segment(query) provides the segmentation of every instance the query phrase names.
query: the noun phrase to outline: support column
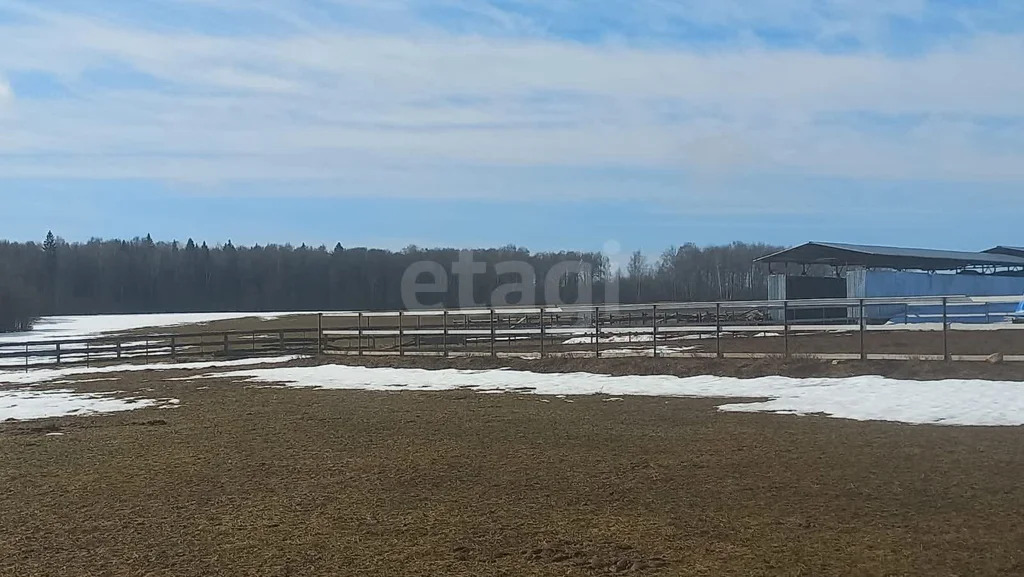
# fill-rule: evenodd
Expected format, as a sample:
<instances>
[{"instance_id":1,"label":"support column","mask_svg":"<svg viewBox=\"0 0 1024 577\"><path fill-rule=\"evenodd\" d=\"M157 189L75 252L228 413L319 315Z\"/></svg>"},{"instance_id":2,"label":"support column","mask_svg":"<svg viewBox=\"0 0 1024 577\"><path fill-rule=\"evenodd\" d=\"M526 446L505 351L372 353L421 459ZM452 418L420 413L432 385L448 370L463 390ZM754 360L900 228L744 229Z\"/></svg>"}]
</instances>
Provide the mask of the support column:
<instances>
[{"instance_id":1,"label":"support column","mask_svg":"<svg viewBox=\"0 0 1024 577\"><path fill-rule=\"evenodd\" d=\"M951 358L948 339L949 333L948 308L948 297L942 297L942 315L943 327L942 331L943 341L943 357L945 361L949 361Z\"/></svg>"},{"instance_id":2,"label":"support column","mask_svg":"<svg viewBox=\"0 0 1024 577\"><path fill-rule=\"evenodd\" d=\"M544 309L545 308L541 307L540 312L540 356L542 360L545 356L545 349L546 331L545 314Z\"/></svg>"},{"instance_id":3,"label":"support column","mask_svg":"<svg viewBox=\"0 0 1024 577\"><path fill-rule=\"evenodd\" d=\"M722 307L721 303L716 303L716 354L719 359L723 358L723 353L721 340L722 324Z\"/></svg>"},{"instance_id":4,"label":"support column","mask_svg":"<svg viewBox=\"0 0 1024 577\"><path fill-rule=\"evenodd\" d=\"M443 313L443 355L445 358L449 357L448 343L449 331L449 323L448 319L449 317L449 313L446 309Z\"/></svg>"},{"instance_id":5,"label":"support column","mask_svg":"<svg viewBox=\"0 0 1024 577\"><path fill-rule=\"evenodd\" d=\"M399 330L398 345L399 355L404 357L404 313L401 311L399 311L398 316L398 332Z\"/></svg>"},{"instance_id":6,"label":"support column","mask_svg":"<svg viewBox=\"0 0 1024 577\"><path fill-rule=\"evenodd\" d=\"M788 300L783 302L784 341L784 358L788 359L790 355L789 344L789 305Z\"/></svg>"},{"instance_id":7,"label":"support column","mask_svg":"<svg viewBox=\"0 0 1024 577\"><path fill-rule=\"evenodd\" d=\"M359 312L357 316L357 355L362 357L363 353L363 313Z\"/></svg>"},{"instance_id":8,"label":"support column","mask_svg":"<svg viewBox=\"0 0 1024 577\"><path fill-rule=\"evenodd\" d=\"M317 355L320 356L324 353L324 340L323 317L323 313L318 313L317 318L317 344Z\"/></svg>"},{"instance_id":9,"label":"support column","mask_svg":"<svg viewBox=\"0 0 1024 577\"><path fill-rule=\"evenodd\" d=\"M652 305L652 329L653 357L656 358L658 357L658 320L657 305Z\"/></svg>"},{"instance_id":10,"label":"support column","mask_svg":"<svg viewBox=\"0 0 1024 577\"><path fill-rule=\"evenodd\" d=\"M490 352L492 357L496 357L496 317L494 309L491 309L489 313L490 321Z\"/></svg>"},{"instance_id":11,"label":"support column","mask_svg":"<svg viewBox=\"0 0 1024 577\"><path fill-rule=\"evenodd\" d=\"M865 346L866 320L865 303L864 299L860 299L859 304L859 334L860 360L867 360L866 348Z\"/></svg>"}]
</instances>

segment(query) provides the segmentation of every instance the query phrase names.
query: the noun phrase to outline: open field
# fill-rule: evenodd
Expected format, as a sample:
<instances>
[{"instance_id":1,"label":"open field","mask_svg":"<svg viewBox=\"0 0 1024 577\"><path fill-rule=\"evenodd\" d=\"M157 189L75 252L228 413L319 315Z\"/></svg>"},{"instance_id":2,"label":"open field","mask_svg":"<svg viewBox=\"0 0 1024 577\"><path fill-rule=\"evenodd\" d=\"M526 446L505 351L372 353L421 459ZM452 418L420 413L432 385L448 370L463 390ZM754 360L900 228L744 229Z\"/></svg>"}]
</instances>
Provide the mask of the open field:
<instances>
[{"instance_id":1,"label":"open field","mask_svg":"<svg viewBox=\"0 0 1024 577\"><path fill-rule=\"evenodd\" d=\"M681 377L709 375L743 378L767 377L776 375L797 378L840 378L867 375L877 375L891 378L923 381L949 379L977 379L1024 382L1024 368L1014 363L946 363L934 361L844 361L833 362L810 359L784 359L780 358L746 359L639 358L635 357L596 358L552 358L540 359L469 357L426 357L365 356L361 357L330 357L330 362L372 367L400 367L405 368L482 370L503 368L544 373L582 372L622 376L639 375L671 375Z\"/></svg>"},{"instance_id":2,"label":"open field","mask_svg":"<svg viewBox=\"0 0 1024 577\"><path fill-rule=\"evenodd\" d=\"M317 390L245 385L233 377L178 381L196 372L173 370L116 374L122 395L179 399L178 409L153 407L108 415L0 423L0 575L165 575L169 576L458 575L1017 575L1024 571L1024 527L1018 514L1024 504L1024 442L1019 427L936 427L801 416L720 412L714 407L730 400L598 395L556 397L506 393ZM650 363L644 359L578 360L560 370L595 368L615 372L615 363ZM59 385L80 391L107 392L113 386L91 374ZM403 363L461 363L480 370L481 359L405 359ZM553 359L529 366L556 370Z\"/></svg>"}]
</instances>

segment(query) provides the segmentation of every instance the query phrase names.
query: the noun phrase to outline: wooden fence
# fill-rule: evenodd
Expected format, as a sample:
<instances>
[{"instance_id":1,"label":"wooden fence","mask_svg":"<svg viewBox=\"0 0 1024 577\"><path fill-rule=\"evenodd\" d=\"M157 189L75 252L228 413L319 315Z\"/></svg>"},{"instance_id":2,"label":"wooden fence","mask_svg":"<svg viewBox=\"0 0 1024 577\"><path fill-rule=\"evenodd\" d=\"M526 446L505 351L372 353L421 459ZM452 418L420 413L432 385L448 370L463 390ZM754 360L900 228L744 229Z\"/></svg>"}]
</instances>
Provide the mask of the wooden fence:
<instances>
[{"instance_id":1,"label":"wooden fence","mask_svg":"<svg viewBox=\"0 0 1024 577\"><path fill-rule=\"evenodd\" d=\"M29 368L47 366L108 364L121 361L144 362L163 360L173 361L202 359L214 357L243 357L285 354L318 354L320 340L315 326L307 329L295 329L177 333L158 333L142 335L125 335L53 340L39 340L10 343L0 342L0 369L20 367Z\"/></svg>"},{"instance_id":2,"label":"wooden fence","mask_svg":"<svg viewBox=\"0 0 1024 577\"><path fill-rule=\"evenodd\" d=\"M719 358L805 357L839 360L989 360L1024 361L1024 324L1013 324L1013 311L1021 296L979 297L944 296L936 297L840 299L690 303L665 303L644 305L451 310L400 312L359 312L329 313L319 318L325 354L547 357L628 356ZM345 328L329 327L341 319Z\"/></svg>"},{"instance_id":3,"label":"wooden fence","mask_svg":"<svg viewBox=\"0 0 1024 577\"><path fill-rule=\"evenodd\" d=\"M297 354L310 355L382 355L562 357L642 356L696 358L724 358L803 357L840 360L912 359L1024 361L1024 324L1012 323L1017 296L976 298L947 296L935 297L685 303L408 311L323 313L310 316L308 328L259 328L255 330L103 336L74 339L0 343L0 369L67 365Z\"/></svg>"}]
</instances>

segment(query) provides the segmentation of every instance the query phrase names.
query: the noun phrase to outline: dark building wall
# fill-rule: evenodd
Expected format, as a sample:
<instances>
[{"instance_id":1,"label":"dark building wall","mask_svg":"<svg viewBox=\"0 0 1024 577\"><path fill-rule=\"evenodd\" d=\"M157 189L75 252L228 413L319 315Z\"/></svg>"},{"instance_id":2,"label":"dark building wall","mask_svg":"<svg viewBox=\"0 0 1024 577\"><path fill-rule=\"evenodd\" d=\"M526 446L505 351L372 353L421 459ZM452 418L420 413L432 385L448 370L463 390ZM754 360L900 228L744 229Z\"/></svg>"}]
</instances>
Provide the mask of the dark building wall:
<instances>
[{"instance_id":1,"label":"dark building wall","mask_svg":"<svg viewBox=\"0 0 1024 577\"><path fill-rule=\"evenodd\" d=\"M786 295L788 299L802 299L846 298L847 284L845 278L804 276L788 276L786 280ZM847 315L846 307L831 307L829 308L801 308L790 310L788 315L789 321L837 321L844 320Z\"/></svg>"}]
</instances>

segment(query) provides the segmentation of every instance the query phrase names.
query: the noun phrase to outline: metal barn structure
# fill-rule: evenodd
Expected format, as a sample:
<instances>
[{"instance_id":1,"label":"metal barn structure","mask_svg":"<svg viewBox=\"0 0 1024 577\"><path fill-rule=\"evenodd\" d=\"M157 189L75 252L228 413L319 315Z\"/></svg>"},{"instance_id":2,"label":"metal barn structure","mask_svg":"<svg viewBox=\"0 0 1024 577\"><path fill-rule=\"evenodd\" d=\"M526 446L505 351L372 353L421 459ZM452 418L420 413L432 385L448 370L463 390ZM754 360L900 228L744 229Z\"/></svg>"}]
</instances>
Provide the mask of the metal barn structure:
<instances>
[{"instance_id":1,"label":"metal barn structure","mask_svg":"<svg viewBox=\"0 0 1024 577\"><path fill-rule=\"evenodd\" d=\"M1001 245L985 251L983 252L990 254L998 254L1022 257L1024 257L1024 247L1017 247L1003 246Z\"/></svg>"},{"instance_id":2,"label":"metal barn structure","mask_svg":"<svg viewBox=\"0 0 1024 577\"><path fill-rule=\"evenodd\" d=\"M769 266L768 298L772 300L801 299L949 296L987 297L1024 294L1024 248L1000 246L981 252L968 252L815 242L805 244L757 259ZM867 314L871 322L926 322L933 319L932 311L922 310L912 311L891 307L873 307ZM1014 314L1017 303L993 304L979 305L978 310L962 309L956 322L989 322L995 319L1002 320ZM838 307L830 309L803 309L792 320L841 320L849 318L850 311Z\"/></svg>"}]
</instances>

